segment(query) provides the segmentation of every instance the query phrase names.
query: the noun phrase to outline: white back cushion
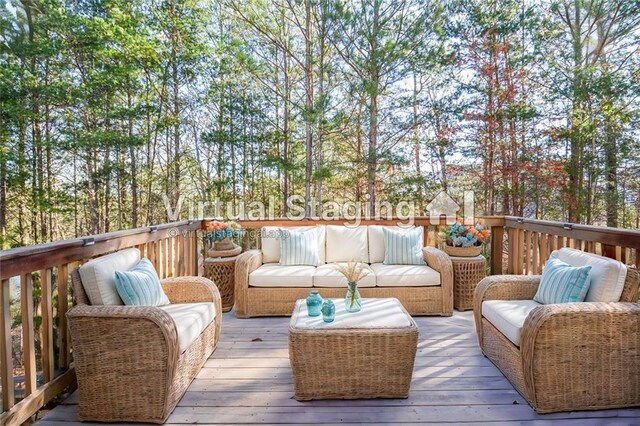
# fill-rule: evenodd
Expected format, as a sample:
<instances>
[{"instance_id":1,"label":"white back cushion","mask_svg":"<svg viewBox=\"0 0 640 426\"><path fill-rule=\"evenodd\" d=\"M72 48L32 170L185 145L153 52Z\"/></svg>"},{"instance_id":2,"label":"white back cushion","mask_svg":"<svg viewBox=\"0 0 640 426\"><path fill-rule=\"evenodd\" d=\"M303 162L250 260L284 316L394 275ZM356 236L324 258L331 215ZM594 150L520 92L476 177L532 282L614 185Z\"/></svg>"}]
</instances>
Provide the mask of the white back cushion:
<instances>
[{"instance_id":1,"label":"white back cushion","mask_svg":"<svg viewBox=\"0 0 640 426\"><path fill-rule=\"evenodd\" d=\"M406 227L394 226L390 226L370 225L368 227L369 257L370 263L381 263L384 261L385 253L385 248L383 228L386 228L401 232L403 234L411 231L415 226Z\"/></svg>"},{"instance_id":2,"label":"white back cushion","mask_svg":"<svg viewBox=\"0 0 640 426\"><path fill-rule=\"evenodd\" d=\"M616 260L570 248L563 248L555 252L558 259L572 266L580 266L591 265L592 267L590 274L591 280L589 290L585 299L586 302L618 302L623 291L627 270L626 265Z\"/></svg>"},{"instance_id":3,"label":"white back cushion","mask_svg":"<svg viewBox=\"0 0 640 426\"><path fill-rule=\"evenodd\" d=\"M352 227L332 225L326 225L326 262L343 262L356 261L369 263L368 231L366 226L356 226Z\"/></svg>"},{"instance_id":4,"label":"white back cushion","mask_svg":"<svg viewBox=\"0 0 640 426\"><path fill-rule=\"evenodd\" d=\"M129 248L118 252L96 258L86 263L79 268L79 272L83 287L92 305L123 305L123 302L118 294L115 284L115 271L128 271L140 261L140 253L138 249L134 248Z\"/></svg>"},{"instance_id":5,"label":"white back cushion","mask_svg":"<svg viewBox=\"0 0 640 426\"><path fill-rule=\"evenodd\" d=\"M261 231L261 246L263 257L263 263L276 263L280 262L281 255L280 246L280 241L282 236L281 227L269 226L264 226ZM326 263L325 253L326 226L322 225L317 226L318 244L318 254L321 264ZM308 230L310 226L300 226L298 227L287 227L283 229L289 230L294 232Z\"/></svg>"}]
</instances>

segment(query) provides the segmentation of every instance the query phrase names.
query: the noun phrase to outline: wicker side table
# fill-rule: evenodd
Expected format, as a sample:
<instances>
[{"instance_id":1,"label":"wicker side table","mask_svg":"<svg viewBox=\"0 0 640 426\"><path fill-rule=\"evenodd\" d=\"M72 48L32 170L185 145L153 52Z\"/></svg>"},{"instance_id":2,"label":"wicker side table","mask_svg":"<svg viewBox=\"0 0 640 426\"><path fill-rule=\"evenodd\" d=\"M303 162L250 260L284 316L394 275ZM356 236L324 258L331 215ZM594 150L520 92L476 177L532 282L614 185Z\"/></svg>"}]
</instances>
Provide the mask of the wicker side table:
<instances>
[{"instance_id":1,"label":"wicker side table","mask_svg":"<svg viewBox=\"0 0 640 426\"><path fill-rule=\"evenodd\" d=\"M237 256L232 257L206 258L204 262L204 276L212 280L216 285L221 295L222 309L223 312L227 312L232 309L235 301L234 295L235 281L234 277L235 271L235 264Z\"/></svg>"},{"instance_id":2,"label":"wicker side table","mask_svg":"<svg viewBox=\"0 0 640 426\"><path fill-rule=\"evenodd\" d=\"M481 255L473 257L450 257L453 266L454 286L454 307L460 311L468 310L473 308L473 296L476 286L485 276L485 269L486 259Z\"/></svg>"}]
</instances>

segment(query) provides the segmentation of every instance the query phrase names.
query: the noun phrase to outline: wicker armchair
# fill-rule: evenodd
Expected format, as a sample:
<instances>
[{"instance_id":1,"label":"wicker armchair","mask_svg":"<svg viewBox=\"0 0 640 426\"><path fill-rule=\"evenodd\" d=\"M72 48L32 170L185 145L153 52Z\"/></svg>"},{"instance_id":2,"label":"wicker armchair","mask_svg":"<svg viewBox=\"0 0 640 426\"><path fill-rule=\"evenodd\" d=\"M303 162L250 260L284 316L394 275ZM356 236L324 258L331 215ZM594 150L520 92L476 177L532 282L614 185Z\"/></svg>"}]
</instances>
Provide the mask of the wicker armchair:
<instances>
[{"instance_id":1,"label":"wicker armchair","mask_svg":"<svg viewBox=\"0 0 640 426\"><path fill-rule=\"evenodd\" d=\"M543 305L534 308L526 317L520 336L520 343L518 347L482 315L482 302L489 300L524 300L533 299L540 281L540 276L520 276L508 275L487 277L480 282L474 294L474 313L477 332L482 351L502 372L515 388L538 413L578 410L592 410L640 405L640 307L638 303L638 288L640 277L636 270L628 269L623 292L619 302L590 302Z\"/></svg>"},{"instance_id":2,"label":"wicker armchair","mask_svg":"<svg viewBox=\"0 0 640 426\"><path fill-rule=\"evenodd\" d=\"M79 273L76 269L72 274L72 279L76 306L67 314L72 338L73 350L79 393L78 419L108 422L122 421L163 423L171 412L207 359L215 349L219 338L222 314L220 295L214 283L206 278L194 277L169 278L162 281L163 288L171 303L213 302L215 306L215 318L190 345L184 352L180 352L176 324L168 313L157 307L125 306L91 306L82 284Z\"/></svg>"}]
</instances>

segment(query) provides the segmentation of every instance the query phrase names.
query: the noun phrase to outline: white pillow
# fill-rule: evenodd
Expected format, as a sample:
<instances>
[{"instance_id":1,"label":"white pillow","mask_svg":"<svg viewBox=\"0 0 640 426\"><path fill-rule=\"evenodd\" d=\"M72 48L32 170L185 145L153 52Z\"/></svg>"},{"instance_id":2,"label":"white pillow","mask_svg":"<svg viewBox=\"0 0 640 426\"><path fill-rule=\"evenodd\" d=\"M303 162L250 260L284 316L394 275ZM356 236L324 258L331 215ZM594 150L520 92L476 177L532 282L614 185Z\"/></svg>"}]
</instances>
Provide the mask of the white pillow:
<instances>
[{"instance_id":1,"label":"white pillow","mask_svg":"<svg viewBox=\"0 0 640 426\"><path fill-rule=\"evenodd\" d=\"M128 271L140 261L140 253L138 249L134 248L130 248L107 255L96 258L86 263L79 268L79 272L83 287L92 305L124 305L117 291L115 281L115 271Z\"/></svg>"},{"instance_id":2,"label":"white pillow","mask_svg":"<svg viewBox=\"0 0 640 426\"><path fill-rule=\"evenodd\" d=\"M343 262L356 261L369 263L368 240L367 226L356 226L352 227L346 226L326 225L326 262Z\"/></svg>"},{"instance_id":3,"label":"white pillow","mask_svg":"<svg viewBox=\"0 0 640 426\"><path fill-rule=\"evenodd\" d=\"M385 228L400 232L404 234L413 230L415 226L404 227L402 226L392 226L370 225L368 227L369 258L370 263L381 263L384 261L385 253L385 243L383 231L383 228Z\"/></svg>"},{"instance_id":4,"label":"white pillow","mask_svg":"<svg viewBox=\"0 0 640 426\"><path fill-rule=\"evenodd\" d=\"M572 266L582 266L591 265L592 267L590 274L591 283L585 301L588 302L615 302L619 301L623 290L627 271L626 265L616 260L570 248L563 248L555 252L558 259Z\"/></svg>"},{"instance_id":5,"label":"white pillow","mask_svg":"<svg viewBox=\"0 0 640 426\"><path fill-rule=\"evenodd\" d=\"M261 229L261 248L263 256L263 263L279 263L281 257L280 244L281 236L280 227L270 226L266 226ZM318 256L321 264L325 264L325 236L326 238L325 225L317 226L316 227L318 238ZM286 227L285 229L296 232L307 230L313 227L308 226L300 226L298 227Z\"/></svg>"}]
</instances>

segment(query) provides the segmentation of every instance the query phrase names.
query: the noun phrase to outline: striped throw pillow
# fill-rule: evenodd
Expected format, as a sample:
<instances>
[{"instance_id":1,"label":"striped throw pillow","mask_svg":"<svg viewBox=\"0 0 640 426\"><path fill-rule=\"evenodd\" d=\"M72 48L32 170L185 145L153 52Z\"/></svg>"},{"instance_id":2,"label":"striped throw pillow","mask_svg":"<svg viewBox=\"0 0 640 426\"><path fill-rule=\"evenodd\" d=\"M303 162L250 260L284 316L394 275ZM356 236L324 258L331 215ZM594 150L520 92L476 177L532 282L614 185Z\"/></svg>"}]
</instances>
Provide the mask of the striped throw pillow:
<instances>
[{"instance_id":1,"label":"striped throw pillow","mask_svg":"<svg viewBox=\"0 0 640 426\"><path fill-rule=\"evenodd\" d=\"M409 232L403 233L386 228L383 228L385 249L385 255L383 263L389 265L425 265L422 252L423 234L423 227L417 227Z\"/></svg>"},{"instance_id":2,"label":"striped throw pillow","mask_svg":"<svg viewBox=\"0 0 640 426\"><path fill-rule=\"evenodd\" d=\"M318 249L318 237L316 227L311 229L302 231L292 231L284 229L280 229L281 234L280 245L281 255L280 260L280 264L289 266L296 265L307 265L316 266L320 264Z\"/></svg>"},{"instance_id":3,"label":"striped throw pillow","mask_svg":"<svg viewBox=\"0 0 640 426\"><path fill-rule=\"evenodd\" d=\"M171 304L163 290L157 273L152 263L146 258L142 258L134 267L128 271L115 271L115 279L116 289L125 305L152 306L161 306Z\"/></svg>"},{"instance_id":4,"label":"striped throw pillow","mask_svg":"<svg viewBox=\"0 0 640 426\"><path fill-rule=\"evenodd\" d=\"M592 267L590 265L578 267L573 267L566 263L560 260L554 255L546 262L537 292L534 297L534 300L543 304L551 304L575 302L583 302L587 294L590 284L590 272Z\"/></svg>"}]
</instances>

